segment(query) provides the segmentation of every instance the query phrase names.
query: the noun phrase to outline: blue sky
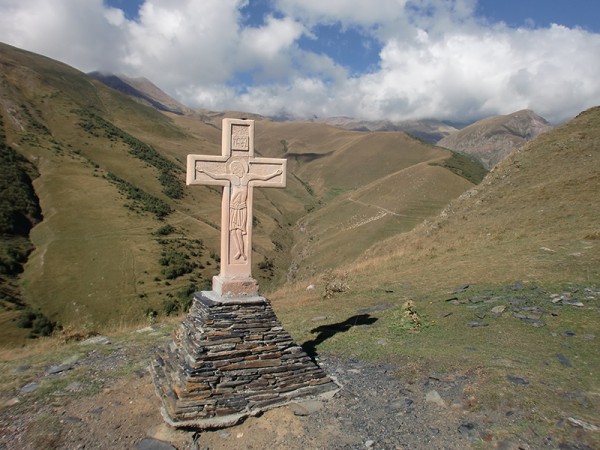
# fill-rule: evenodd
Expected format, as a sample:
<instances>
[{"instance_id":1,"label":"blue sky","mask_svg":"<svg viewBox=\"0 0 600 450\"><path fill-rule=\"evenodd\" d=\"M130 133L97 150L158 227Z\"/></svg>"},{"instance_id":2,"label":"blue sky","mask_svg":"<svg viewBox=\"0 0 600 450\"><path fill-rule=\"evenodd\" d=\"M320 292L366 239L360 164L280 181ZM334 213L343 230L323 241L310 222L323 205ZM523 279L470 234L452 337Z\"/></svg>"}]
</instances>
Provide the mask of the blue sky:
<instances>
[{"instance_id":1,"label":"blue sky","mask_svg":"<svg viewBox=\"0 0 600 450\"><path fill-rule=\"evenodd\" d=\"M270 115L285 113L302 118L336 116L399 120L427 118L467 121L529 108L556 123L569 119L584 109L600 104L600 0L176 0L0 0L0 41L58 59L84 71L102 70L147 78L188 106L218 110L234 109Z\"/></svg>"}]
</instances>

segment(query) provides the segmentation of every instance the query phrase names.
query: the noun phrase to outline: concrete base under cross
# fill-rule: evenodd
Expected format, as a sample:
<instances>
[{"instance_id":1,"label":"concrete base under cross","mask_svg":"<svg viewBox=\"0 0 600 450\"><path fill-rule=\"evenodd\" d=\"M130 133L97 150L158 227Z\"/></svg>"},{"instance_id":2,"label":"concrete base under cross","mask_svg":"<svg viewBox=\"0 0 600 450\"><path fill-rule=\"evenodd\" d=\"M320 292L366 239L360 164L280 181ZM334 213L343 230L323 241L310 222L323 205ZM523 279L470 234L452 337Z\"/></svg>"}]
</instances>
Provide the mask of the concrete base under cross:
<instances>
[{"instance_id":1,"label":"concrete base under cross","mask_svg":"<svg viewBox=\"0 0 600 450\"><path fill-rule=\"evenodd\" d=\"M151 366L155 388L163 403L162 414L167 423L175 427L186 427L199 429L220 428L234 425L245 418L298 399L331 395L339 390L339 386L298 346L283 328L267 299L258 295L239 298L222 297L213 291L195 293L191 309L168 347L159 350Z\"/></svg>"}]
</instances>

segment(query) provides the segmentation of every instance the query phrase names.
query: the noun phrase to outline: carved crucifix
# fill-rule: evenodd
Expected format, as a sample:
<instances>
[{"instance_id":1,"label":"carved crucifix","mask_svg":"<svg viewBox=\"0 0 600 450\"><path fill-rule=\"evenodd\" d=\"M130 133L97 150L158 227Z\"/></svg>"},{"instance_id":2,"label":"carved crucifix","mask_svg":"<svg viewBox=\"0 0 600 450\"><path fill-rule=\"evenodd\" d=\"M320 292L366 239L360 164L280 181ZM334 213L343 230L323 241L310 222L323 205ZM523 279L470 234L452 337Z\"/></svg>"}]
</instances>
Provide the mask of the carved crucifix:
<instances>
[{"instance_id":1,"label":"carved crucifix","mask_svg":"<svg viewBox=\"0 0 600 450\"><path fill-rule=\"evenodd\" d=\"M220 275L213 277L213 291L221 296L232 297L257 295L258 285L251 275L253 187L286 187L286 159L254 157L254 121L242 119L223 119L222 132L222 155L187 155L187 184L219 185L223 187L223 193L221 219L221 254Z\"/></svg>"}]
</instances>

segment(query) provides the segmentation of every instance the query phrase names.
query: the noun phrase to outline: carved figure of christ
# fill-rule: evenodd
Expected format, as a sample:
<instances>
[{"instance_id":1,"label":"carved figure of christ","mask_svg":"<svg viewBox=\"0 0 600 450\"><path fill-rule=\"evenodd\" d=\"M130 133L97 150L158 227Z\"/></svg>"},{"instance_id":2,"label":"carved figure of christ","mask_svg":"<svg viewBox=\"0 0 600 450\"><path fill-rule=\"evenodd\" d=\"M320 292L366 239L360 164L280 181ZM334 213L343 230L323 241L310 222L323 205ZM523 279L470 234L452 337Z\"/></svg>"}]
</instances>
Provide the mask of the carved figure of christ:
<instances>
[{"instance_id":1,"label":"carved figure of christ","mask_svg":"<svg viewBox=\"0 0 600 450\"><path fill-rule=\"evenodd\" d=\"M286 187L286 159L254 157L254 120L223 119L222 156L204 155L188 155L187 174L187 184L223 185L221 228L221 267L220 274L213 278L213 291L222 296L232 297L254 295L258 293L258 285L251 275L253 187Z\"/></svg>"}]
</instances>

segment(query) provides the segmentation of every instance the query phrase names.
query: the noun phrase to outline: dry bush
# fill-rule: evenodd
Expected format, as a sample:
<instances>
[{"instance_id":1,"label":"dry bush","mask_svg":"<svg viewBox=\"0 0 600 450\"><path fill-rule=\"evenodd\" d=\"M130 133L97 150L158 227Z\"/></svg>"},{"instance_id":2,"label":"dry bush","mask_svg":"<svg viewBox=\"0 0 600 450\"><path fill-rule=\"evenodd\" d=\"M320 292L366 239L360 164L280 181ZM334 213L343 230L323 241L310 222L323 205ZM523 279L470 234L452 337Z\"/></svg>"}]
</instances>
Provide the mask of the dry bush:
<instances>
[{"instance_id":1,"label":"dry bush","mask_svg":"<svg viewBox=\"0 0 600 450\"><path fill-rule=\"evenodd\" d=\"M349 285L349 276L348 272L336 273L329 269L325 271L321 278L321 281L323 285L323 292L322 297L327 299L332 298L337 294L342 293L348 292L350 288Z\"/></svg>"}]
</instances>

